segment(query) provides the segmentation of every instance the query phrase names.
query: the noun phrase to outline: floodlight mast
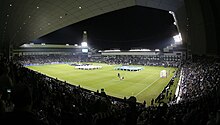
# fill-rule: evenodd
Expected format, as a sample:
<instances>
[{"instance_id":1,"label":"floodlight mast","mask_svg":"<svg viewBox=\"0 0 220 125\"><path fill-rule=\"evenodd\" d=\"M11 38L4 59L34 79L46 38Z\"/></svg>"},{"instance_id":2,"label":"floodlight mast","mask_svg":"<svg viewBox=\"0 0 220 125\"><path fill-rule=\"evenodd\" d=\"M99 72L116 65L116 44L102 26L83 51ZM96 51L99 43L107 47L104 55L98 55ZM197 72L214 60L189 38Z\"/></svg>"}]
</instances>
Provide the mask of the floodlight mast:
<instances>
[{"instance_id":1,"label":"floodlight mast","mask_svg":"<svg viewBox=\"0 0 220 125\"><path fill-rule=\"evenodd\" d=\"M88 47L87 42L82 42L81 45L83 47Z\"/></svg>"},{"instance_id":2,"label":"floodlight mast","mask_svg":"<svg viewBox=\"0 0 220 125\"><path fill-rule=\"evenodd\" d=\"M87 31L83 31L83 40L81 44L82 47L88 47L87 40Z\"/></svg>"},{"instance_id":3,"label":"floodlight mast","mask_svg":"<svg viewBox=\"0 0 220 125\"><path fill-rule=\"evenodd\" d=\"M176 18L175 13L173 11L169 11L169 13L173 16L174 22L173 24L176 26L179 33L180 34L175 36L177 37L173 36L174 39L176 44L177 43L182 43L182 39L181 34L179 29L178 22ZM175 37L176 38L174 38L174 37Z\"/></svg>"},{"instance_id":4,"label":"floodlight mast","mask_svg":"<svg viewBox=\"0 0 220 125\"><path fill-rule=\"evenodd\" d=\"M182 39L181 34L180 32L178 35L173 36L173 38L176 44L181 44L182 43Z\"/></svg>"},{"instance_id":5,"label":"floodlight mast","mask_svg":"<svg viewBox=\"0 0 220 125\"><path fill-rule=\"evenodd\" d=\"M87 42L87 31L83 31L83 42Z\"/></svg>"}]
</instances>

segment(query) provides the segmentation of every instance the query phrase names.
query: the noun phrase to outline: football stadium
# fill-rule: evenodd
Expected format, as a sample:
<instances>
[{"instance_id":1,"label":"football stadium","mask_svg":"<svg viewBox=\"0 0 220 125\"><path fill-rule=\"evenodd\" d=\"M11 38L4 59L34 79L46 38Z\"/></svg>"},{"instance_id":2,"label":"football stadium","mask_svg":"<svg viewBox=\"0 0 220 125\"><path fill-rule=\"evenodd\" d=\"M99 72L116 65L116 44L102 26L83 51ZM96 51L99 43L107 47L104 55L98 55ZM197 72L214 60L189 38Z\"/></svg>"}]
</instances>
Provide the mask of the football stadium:
<instances>
[{"instance_id":1,"label":"football stadium","mask_svg":"<svg viewBox=\"0 0 220 125\"><path fill-rule=\"evenodd\" d=\"M0 125L7 125L18 124L31 125L148 125L220 125L220 88L219 27L219 2L215 0L210 1L206 0L112 0L107 1L97 0L66 0L62 1L58 0L0 0L1 23L0 30Z\"/></svg>"},{"instance_id":2,"label":"football stadium","mask_svg":"<svg viewBox=\"0 0 220 125\"><path fill-rule=\"evenodd\" d=\"M157 98L158 94L161 93L165 86L168 84L174 73L169 74L169 76L164 75L165 78L160 77L160 73L163 69L167 69L167 72L175 72L175 68L169 68L149 66L144 66L142 71L124 71L115 70L116 65L110 65L98 63L92 65L98 65L103 67L97 70L93 69L77 69L73 67L68 64L58 64L35 66L28 66L28 68L60 80L77 86L79 85L84 88L95 92L104 89L107 94L110 95L121 98L128 98L133 95L137 98L138 102L146 101L149 106L151 99ZM119 72L119 77L118 75Z\"/></svg>"}]
</instances>

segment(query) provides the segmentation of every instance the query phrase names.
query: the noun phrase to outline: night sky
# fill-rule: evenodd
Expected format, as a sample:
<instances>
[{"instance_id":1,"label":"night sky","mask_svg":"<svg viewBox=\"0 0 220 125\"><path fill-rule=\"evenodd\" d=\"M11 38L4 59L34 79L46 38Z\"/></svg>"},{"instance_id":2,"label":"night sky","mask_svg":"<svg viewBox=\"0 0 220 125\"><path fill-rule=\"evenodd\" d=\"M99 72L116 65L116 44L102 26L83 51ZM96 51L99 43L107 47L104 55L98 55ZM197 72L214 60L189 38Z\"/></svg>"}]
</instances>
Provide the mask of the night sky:
<instances>
[{"instance_id":1,"label":"night sky","mask_svg":"<svg viewBox=\"0 0 220 125\"><path fill-rule=\"evenodd\" d=\"M177 35L177 30L175 25L173 24L174 20L171 14L166 11L144 7L136 6L115 11L105 14L94 17L63 28L46 35L32 42L37 43L44 43L63 44L67 44L67 43L72 45L76 44L80 44L82 42L83 30L87 31L88 37L88 43L89 47L97 49L118 49L127 50L133 48L161 49L169 45L173 42L172 36Z\"/></svg>"}]
</instances>

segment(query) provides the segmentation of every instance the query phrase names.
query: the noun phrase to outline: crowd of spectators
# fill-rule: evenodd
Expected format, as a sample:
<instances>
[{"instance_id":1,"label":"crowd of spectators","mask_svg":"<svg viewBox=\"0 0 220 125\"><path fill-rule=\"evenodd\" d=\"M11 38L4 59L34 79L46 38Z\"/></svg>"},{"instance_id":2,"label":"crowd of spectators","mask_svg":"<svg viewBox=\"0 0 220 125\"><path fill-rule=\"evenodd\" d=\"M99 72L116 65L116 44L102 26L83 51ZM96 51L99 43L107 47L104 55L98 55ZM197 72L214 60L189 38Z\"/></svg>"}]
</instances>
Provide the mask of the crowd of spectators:
<instances>
[{"instance_id":1,"label":"crowd of spectators","mask_svg":"<svg viewBox=\"0 0 220 125\"><path fill-rule=\"evenodd\" d=\"M34 55L31 55L27 56L22 56L16 57L16 60L19 60L20 63L24 65L38 64L53 63L59 63L78 62L97 62L111 64L133 65L140 65L159 66L173 67L177 67L180 65L180 61L167 61L157 58L153 59L146 56L141 55L137 56L133 55L129 55L119 56L121 55L113 56L103 56L95 57L91 56L91 57L86 56L72 55Z\"/></svg>"},{"instance_id":2,"label":"crowd of spectators","mask_svg":"<svg viewBox=\"0 0 220 125\"><path fill-rule=\"evenodd\" d=\"M157 58L149 58L148 56L138 55L119 55L115 56L109 56L101 57L102 62L112 64L125 64L129 65L132 64L137 65L141 65L158 66L165 66L178 67L179 63L180 65L179 61L165 61L161 59Z\"/></svg>"},{"instance_id":3,"label":"crowd of spectators","mask_svg":"<svg viewBox=\"0 0 220 125\"><path fill-rule=\"evenodd\" d=\"M220 101L219 103L220 95L220 65L215 58L209 57L198 57L194 56L193 60L189 60L185 62L185 63L181 65L182 77L180 87L180 101L177 103L165 104L159 108L159 106L146 108L146 111L143 111L141 115L139 116L139 120L147 124L171 124L185 125L189 124L200 125L216 125L220 124Z\"/></svg>"},{"instance_id":4,"label":"crowd of spectators","mask_svg":"<svg viewBox=\"0 0 220 125\"><path fill-rule=\"evenodd\" d=\"M136 98L132 96L128 99L118 100L105 94L105 91L97 92L88 91L78 86L74 86L62 81L44 75L28 69L22 66L27 62L31 63L28 57L24 57L21 64L16 61L11 61L3 60L1 64L0 77L0 81L3 79L8 79L5 86L1 81L0 84L0 124L13 122L24 124L31 124L26 121L31 121L37 124L54 125L67 125L71 124L78 125L137 125L185 125L189 124L208 125L215 125L220 124L220 104L219 100L220 96L219 82L220 78L220 66L214 58L202 57L195 57L194 60L190 60L181 65L182 77L180 88L180 92L181 99L178 103L174 103L146 106L143 104L136 103ZM36 57L35 61L38 60L42 63L56 61L51 58L48 62L46 58L44 61ZM105 60L111 60L107 56ZM86 57L84 61L89 61ZM55 60L59 62L60 58Z\"/></svg>"},{"instance_id":5,"label":"crowd of spectators","mask_svg":"<svg viewBox=\"0 0 220 125\"><path fill-rule=\"evenodd\" d=\"M56 55L50 54L52 55L31 55L21 56L17 56L13 59L19 61L22 65L43 64L60 63L74 62L83 61L85 62L87 58L84 57L86 56L82 56L66 55Z\"/></svg>"},{"instance_id":6,"label":"crowd of spectators","mask_svg":"<svg viewBox=\"0 0 220 125\"><path fill-rule=\"evenodd\" d=\"M131 122L135 122L129 118L131 113L132 115L135 107L136 109L136 100L129 99L122 101L118 101L106 95L104 91L100 92L91 92L85 90L79 86L73 86L64 82L57 80L36 72L28 69L24 67L18 63L9 63L8 68L10 67L11 71L10 75L13 79L15 87L10 87L12 93L7 93L5 94L10 95L15 98L4 99L0 99L3 101L7 100L14 104L13 106L6 105L0 107L4 109L11 107L12 111L5 111L5 110L1 112L2 116L0 118L1 123L5 123L9 124L16 121L17 123L26 124L23 120L24 118L20 121L18 120L21 116L25 117L27 121L29 120L33 121L37 121L38 124L53 125L64 125L69 124L84 125L89 125L93 124L95 125L110 124L108 125L126 124L126 122L133 123ZM31 99L27 97L31 94L20 91L14 91L23 88L28 88L26 87L30 88L32 94ZM33 113L27 113L27 109L21 111L15 107L28 106L31 104L31 111L29 107L28 109ZM24 101L25 104L20 104L19 101L22 102ZM34 115L31 117L27 117L27 115ZM21 95L15 97L15 95ZM2 92L8 89L3 90ZM8 119L12 119L11 121ZM24 90L28 89L21 89Z\"/></svg>"}]
</instances>

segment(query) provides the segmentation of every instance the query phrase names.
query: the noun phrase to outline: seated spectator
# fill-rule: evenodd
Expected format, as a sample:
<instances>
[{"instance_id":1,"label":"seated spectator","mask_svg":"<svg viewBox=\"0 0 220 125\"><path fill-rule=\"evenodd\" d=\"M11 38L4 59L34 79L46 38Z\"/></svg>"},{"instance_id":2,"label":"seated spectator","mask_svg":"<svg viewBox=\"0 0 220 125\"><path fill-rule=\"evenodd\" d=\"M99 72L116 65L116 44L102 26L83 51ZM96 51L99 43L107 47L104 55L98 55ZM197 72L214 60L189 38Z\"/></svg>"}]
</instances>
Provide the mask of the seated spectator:
<instances>
[{"instance_id":1,"label":"seated spectator","mask_svg":"<svg viewBox=\"0 0 220 125\"><path fill-rule=\"evenodd\" d=\"M12 80L9 75L10 69L7 65L4 65L1 67L2 73L0 77L0 89L4 92L8 91L7 90L12 88L13 86Z\"/></svg>"},{"instance_id":2,"label":"seated spectator","mask_svg":"<svg viewBox=\"0 0 220 125\"><path fill-rule=\"evenodd\" d=\"M128 102L129 106L126 113L126 125L136 125L137 124L137 120L138 114L136 104L136 97L132 96L128 99Z\"/></svg>"}]
</instances>

